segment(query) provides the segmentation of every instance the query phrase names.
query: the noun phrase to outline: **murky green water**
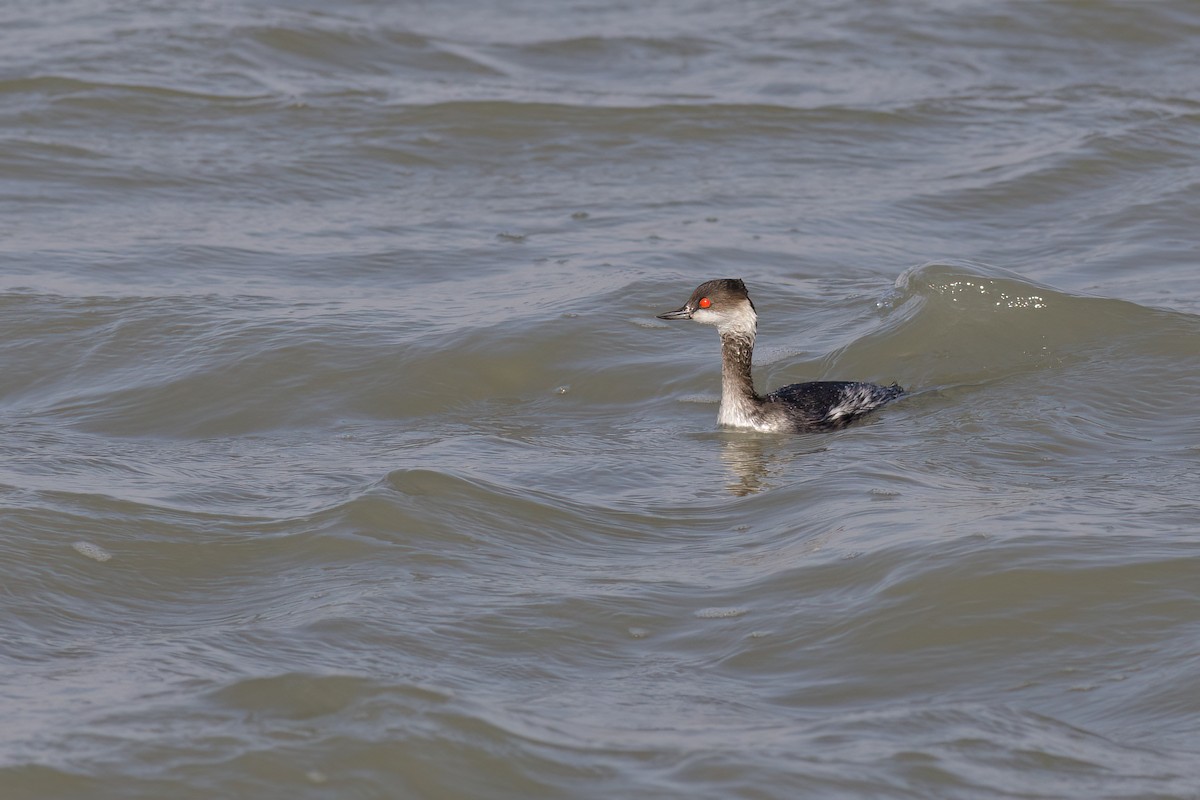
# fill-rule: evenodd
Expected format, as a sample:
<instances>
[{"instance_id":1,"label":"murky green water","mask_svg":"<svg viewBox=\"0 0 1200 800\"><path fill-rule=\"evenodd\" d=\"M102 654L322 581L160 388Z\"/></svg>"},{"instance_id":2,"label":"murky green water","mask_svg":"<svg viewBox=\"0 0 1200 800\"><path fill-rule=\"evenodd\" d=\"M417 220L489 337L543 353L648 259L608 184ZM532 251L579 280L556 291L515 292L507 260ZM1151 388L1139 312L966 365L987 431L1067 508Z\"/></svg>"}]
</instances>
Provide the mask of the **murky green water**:
<instances>
[{"instance_id":1,"label":"murky green water","mask_svg":"<svg viewBox=\"0 0 1200 800\"><path fill-rule=\"evenodd\" d=\"M1200 267L1200 74L1194 67L1200 12L1191 2L594 4L175 3L74 1L0 8L0 342L0 793L6 798L1200 798ZM711 330L655 321L706 278L744 277L759 310L758 388L814 379L899 380L913 395L838 434L780 437L717 430L718 342Z\"/></svg>"}]
</instances>

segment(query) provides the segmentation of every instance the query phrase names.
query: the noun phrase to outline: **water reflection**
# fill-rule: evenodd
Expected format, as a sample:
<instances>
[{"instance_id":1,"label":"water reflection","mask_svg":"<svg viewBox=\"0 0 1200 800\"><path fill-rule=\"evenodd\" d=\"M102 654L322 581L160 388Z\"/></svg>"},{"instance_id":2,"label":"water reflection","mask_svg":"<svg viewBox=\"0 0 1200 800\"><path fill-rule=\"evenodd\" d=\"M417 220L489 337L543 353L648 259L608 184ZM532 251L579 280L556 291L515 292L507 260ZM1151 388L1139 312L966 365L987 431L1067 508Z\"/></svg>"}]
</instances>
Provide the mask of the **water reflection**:
<instances>
[{"instance_id":1,"label":"water reflection","mask_svg":"<svg viewBox=\"0 0 1200 800\"><path fill-rule=\"evenodd\" d=\"M732 474L734 480L726 485L726 489L736 496L745 496L778 485L772 478L778 475L782 468L795 457L823 451L824 445L796 447L797 438L739 433L730 433L724 437L720 457Z\"/></svg>"}]
</instances>

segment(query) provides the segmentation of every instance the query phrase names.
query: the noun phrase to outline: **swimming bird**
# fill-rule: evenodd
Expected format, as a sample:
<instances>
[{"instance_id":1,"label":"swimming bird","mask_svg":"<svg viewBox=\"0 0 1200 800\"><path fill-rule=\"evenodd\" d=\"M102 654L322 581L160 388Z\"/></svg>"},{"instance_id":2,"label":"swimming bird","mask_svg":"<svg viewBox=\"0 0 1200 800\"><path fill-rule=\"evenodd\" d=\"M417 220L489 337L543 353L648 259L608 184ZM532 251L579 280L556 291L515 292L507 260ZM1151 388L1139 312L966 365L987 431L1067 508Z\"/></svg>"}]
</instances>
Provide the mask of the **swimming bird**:
<instances>
[{"instance_id":1,"label":"swimming bird","mask_svg":"<svg viewBox=\"0 0 1200 800\"><path fill-rule=\"evenodd\" d=\"M905 391L897 384L883 386L862 382L838 381L807 382L785 386L762 397L755 392L752 377L752 358L757 326L757 313L742 280L725 278L707 281L696 288L685 305L676 310L657 315L658 319L671 320L687 319L717 327L722 346L722 390L718 421L722 426L766 432L799 433L838 429L903 395Z\"/></svg>"}]
</instances>

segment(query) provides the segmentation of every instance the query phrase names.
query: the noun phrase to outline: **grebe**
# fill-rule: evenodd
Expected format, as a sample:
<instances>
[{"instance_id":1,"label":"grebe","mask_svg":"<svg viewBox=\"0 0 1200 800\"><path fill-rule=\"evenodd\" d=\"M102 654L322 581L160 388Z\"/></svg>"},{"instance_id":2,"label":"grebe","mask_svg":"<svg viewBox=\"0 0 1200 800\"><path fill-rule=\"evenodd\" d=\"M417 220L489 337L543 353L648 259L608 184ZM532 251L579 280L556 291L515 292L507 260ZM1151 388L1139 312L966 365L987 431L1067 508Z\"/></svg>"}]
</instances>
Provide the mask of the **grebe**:
<instances>
[{"instance_id":1,"label":"grebe","mask_svg":"<svg viewBox=\"0 0 1200 800\"><path fill-rule=\"evenodd\" d=\"M751 374L752 356L756 336L757 314L741 279L716 279L700 284L681 309L658 315L659 320L687 319L716 326L722 342L722 392L718 421L721 425L764 432L799 433L838 429L904 394L904 390L897 384L885 386L861 382L810 382L788 385L762 397L755 392Z\"/></svg>"}]
</instances>

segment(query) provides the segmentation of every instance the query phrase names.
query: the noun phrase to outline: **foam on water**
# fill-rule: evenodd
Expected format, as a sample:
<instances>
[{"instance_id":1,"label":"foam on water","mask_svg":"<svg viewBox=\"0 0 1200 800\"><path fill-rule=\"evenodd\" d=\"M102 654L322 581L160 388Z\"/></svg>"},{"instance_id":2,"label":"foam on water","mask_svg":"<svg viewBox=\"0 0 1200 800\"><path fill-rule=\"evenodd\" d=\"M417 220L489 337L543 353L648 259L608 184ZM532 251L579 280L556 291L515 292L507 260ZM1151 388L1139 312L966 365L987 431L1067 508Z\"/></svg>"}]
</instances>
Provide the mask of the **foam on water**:
<instances>
[{"instance_id":1,"label":"foam on water","mask_svg":"<svg viewBox=\"0 0 1200 800\"><path fill-rule=\"evenodd\" d=\"M93 544L83 541L72 543L72 549L84 556L100 562L104 562L108 561L112 558L112 554Z\"/></svg>"}]
</instances>

